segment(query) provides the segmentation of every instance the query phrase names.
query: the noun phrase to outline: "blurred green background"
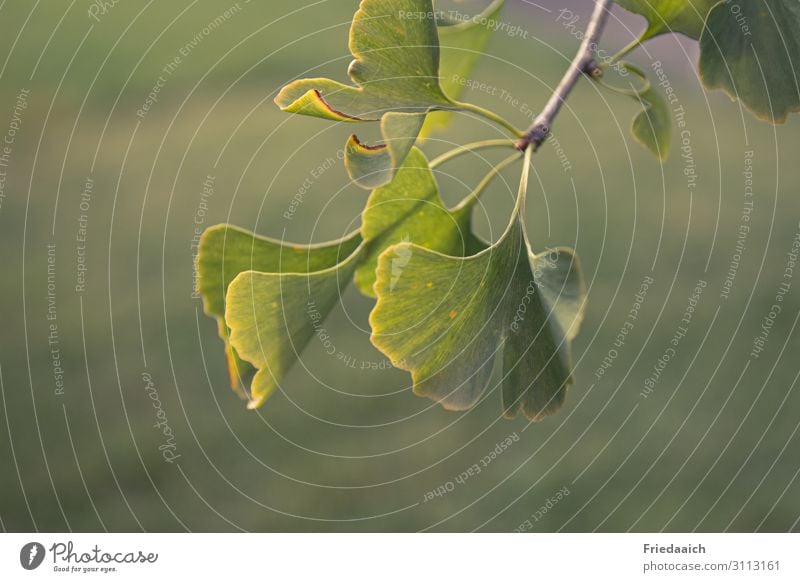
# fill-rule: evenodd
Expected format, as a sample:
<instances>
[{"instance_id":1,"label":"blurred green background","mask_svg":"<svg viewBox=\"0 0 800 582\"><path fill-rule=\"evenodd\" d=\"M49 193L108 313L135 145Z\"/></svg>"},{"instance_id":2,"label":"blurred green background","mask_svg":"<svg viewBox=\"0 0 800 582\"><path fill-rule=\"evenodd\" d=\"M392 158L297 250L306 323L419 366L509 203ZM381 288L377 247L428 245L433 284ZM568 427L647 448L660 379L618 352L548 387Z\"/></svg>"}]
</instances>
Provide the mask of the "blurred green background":
<instances>
[{"instance_id":1,"label":"blurred green background","mask_svg":"<svg viewBox=\"0 0 800 582\"><path fill-rule=\"evenodd\" d=\"M776 127L758 122L719 92L705 94L695 76L696 46L675 36L655 41L630 57L647 71L659 59L683 107L692 161L682 155L677 127L671 156L662 166L631 140L627 130L639 104L582 81L557 120L556 134L564 155L547 146L536 155L527 211L534 246L568 245L578 249L590 287L589 306L575 350L577 380L561 413L538 424L500 418L500 395L495 388L469 413L451 413L410 393L408 373L390 368L368 340L369 301L350 287L326 325L338 350L353 358L355 369L331 357L313 340L279 392L258 412L249 411L228 387L224 359L214 323L192 296L193 228L226 222L297 242L326 241L355 227L368 193L350 185L339 160L311 185L290 221L283 215L313 169L338 152L352 128L283 114L271 103L277 89L296 76L326 76L346 80L348 25L357 1L121 2L101 11L88 1L10 0L0 5L0 134L8 132L21 90L28 90L11 148L0 214L2 252L0 368L0 524L4 530L257 531L558 531L797 531L800 512L798 437L798 279L784 297L759 358L749 354L778 292L798 225L800 121ZM524 34L496 33L474 76L520 100L517 106L486 92L466 90L464 99L494 108L522 127L545 101L579 42L557 19L563 7L587 20L587 1L509 2L502 18L523 28ZM508 218L519 170L515 167L492 186L475 218L481 234L492 239ZM505 151L443 165L438 178L447 202L459 201ZM466 114L424 146L434 155L454 143L502 135L498 129ZM698 279L707 283L686 334L648 397L642 392L679 325ZM752 152L753 216L728 299L720 297L741 231L747 152ZM643 22L617 9L602 44L612 50L627 44ZM145 375L151 379L174 438L176 461L167 463ZM613 344L646 277L654 280L623 346ZM85 227L85 290L78 290L79 233ZM439 6L476 14L487 2L439 2ZM163 86L146 114L137 115L161 76ZM510 435L516 442L487 463L480 462ZM63 395L56 390L53 355L63 370ZM426 493L453 482L452 491L425 502ZM213 176L214 192L202 209L203 183ZM483 470L460 484L454 479L477 463ZM202 30L227 10L230 15L208 35ZM163 70L182 50L187 53L172 72ZM375 127L358 127L362 137L375 139ZM688 188L688 167L697 172L696 188ZM613 348L613 365L595 375ZM48 290L48 256L54 260Z\"/></svg>"}]
</instances>

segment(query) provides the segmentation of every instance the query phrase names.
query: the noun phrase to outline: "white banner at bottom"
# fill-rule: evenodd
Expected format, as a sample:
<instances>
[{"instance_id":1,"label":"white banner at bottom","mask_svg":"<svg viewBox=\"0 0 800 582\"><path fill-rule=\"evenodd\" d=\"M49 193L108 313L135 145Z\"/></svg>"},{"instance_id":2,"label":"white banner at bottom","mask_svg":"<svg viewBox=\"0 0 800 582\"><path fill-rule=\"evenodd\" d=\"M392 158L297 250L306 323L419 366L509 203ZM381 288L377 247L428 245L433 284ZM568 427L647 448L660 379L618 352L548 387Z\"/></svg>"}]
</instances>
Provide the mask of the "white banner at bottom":
<instances>
[{"instance_id":1,"label":"white banner at bottom","mask_svg":"<svg viewBox=\"0 0 800 582\"><path fill-rule=\"evenodd\" d=\"M253 576L268 580L322 580L326 582L399 581L441 579L577 579L581 577L620 580L800 580L800 535L796 534L1 534L0 539L0 580L160 580L196 574L204 580Z\"/></svg>"}]
</instances>

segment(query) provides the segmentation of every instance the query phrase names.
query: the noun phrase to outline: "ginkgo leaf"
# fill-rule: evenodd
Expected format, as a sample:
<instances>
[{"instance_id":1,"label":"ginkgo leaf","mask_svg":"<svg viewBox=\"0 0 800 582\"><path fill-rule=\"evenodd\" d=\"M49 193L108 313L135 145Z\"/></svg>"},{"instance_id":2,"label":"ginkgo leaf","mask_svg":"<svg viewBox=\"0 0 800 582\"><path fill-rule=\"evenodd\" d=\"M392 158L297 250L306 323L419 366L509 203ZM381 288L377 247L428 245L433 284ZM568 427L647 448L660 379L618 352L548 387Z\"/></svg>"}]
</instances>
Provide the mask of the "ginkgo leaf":
<instances>
[{"instance_id":1,"label":"ginkgo leaf","mask_svg":"<svg viewBox=\"0 0 800 582\"><path fill-rule=\"evenodd\" d=\"M615 0L617 4L632 12L645 17L648 22L648 27L640 38L641 41L666 33L681 33L696 40L700 38L708 11L721 0Z\"/></svg>"},{"instance_id":2,"label":"ginkgo leaf","mask_svg":"<svg viewBox=\"0 0 800 582\"><path fill-rule=\"evenodd\" d=\"M361 243L361 236L357 231L340 240L320 245L296 245L265 237L228 225L217 225L206 230L201 238L197 260L198 278L197 290L203 299L204 309L207 314L217 319L220 336L224 341L232 387L241 395L255 401L253 395L248 396L246 385L255 370L252 365L254 360L241 357L230 341L230 328L225 324L226 294L232 281L241 273L248 271L272 273L308 273L321 271L335 266L342 257L353 254Z\"/></svg>"},{"instance_id":3,"label":"ginkgo leaf","mask_svg":"<svg viewBox=\"0 0 800 582\"><path fill-rule=\"evenodd\" d=\"M339 300L342 292L352 277L362 248L362 245L341 261L326 269L307 273L244 271L230 283L226 297L225 319L230 331L230 343L242 359L248 362L257 370L252 380L248 408L255 409L262 405L278 387L314 334L324 330L321 324Z\"/></svg>"},{"instance_id":4,"label":"ginkgo leaf","mask_svg":"<svg viewBox=\"0 0 800 582\"><path fill-rule=\"evenodd\" d=\"M517 278L516 296L522 296L509 328L510 332L503 349L503 366L504 374L502 385L505 417L513 418L520 409L527 417L537 420L554 413L561 407L565 399L567 386L571 381L571 344L578 332L587 295L578 258L571 249L557 248L531 257L530 262L533 273L533 286L530 282L522 289L523 279Z\"/></svg>"},{"instance_id":5,"label":"ginkgo leaf","mask_svg":"<svg viewBox=\"0 0 800 582\"><path fill-rule=\"evenodd\" d=\"M373 189L389 183L415 143L425 118L425 114L415 114L391 112L385 114L381 120L381 132L386 140L384 144L377 146L368 146L361 143L355 135L351 136L346 145L344 162L350 176L359 185L365 188Z\"/></svg>"},{"instance_id":6,"label":"ginkgo leaf","mask_svg":"<svg viewBox=\"0 0 800 582\"><path fill-rule=\"evenodd\" d=\"M464 257L450 256L409 243L401 243L388 248L379 258L376 284L377 302L370 316L373 343L398 367L411 371L415 393L439 401L446 409L464 410L473 406L487 389L495 359L502 349L503 398L505 413L510 416L520 409L531 419L539 419L555 411L562 403L566 387L572 383L570 345L580 325L586 289L572 251L553 251L540 258L530 251L522 213L531 153L528 149L518 199L506 231L496 243L475 255ZM558 260L546 259L553 253L558 253Z\"/></svg>"},{"instance_id":7,"label":"ginkgo leaf","mask_svg":"<svg viewBox=\"0 0 800 582\"><path fill-rule=\"evenodd\" d=\"M484 49L496 27L500 13L506 0L494 0L483 12L469 19L446 24L439 21L438 31L440 47L440 60L439 67L440 85L445 94L452 100L459 99L470 75L474 69ZM447 126L454 114L450 111L436 111L429 114L419 136L424 138L436 130Z\"/></svg>"},{"instance_id":8,"label":"ginkgo leaf","mask_svg":"<svg viewBox=\"0 0 800 582\"><path fill-rule=\"evenodd\" d=\"M325 79L305 79L292 82L281 90L274 101L285 111L340 121L377 121L389 113L416 114L420 119L396 118L381 124L383 143L369 147L362 146L352 137L345 152L350 158L347 166L352 178L363 187L372 188L389 181L413 142L416 138L426 113L433 109L455 107L439 86L439 45L432 0L362 0L359 10L355 13L350 32L350 49L355 59L350 65L348 72L356 87ZM399 146L391 145L397 141L402 142Z\"/></svg>"},{"instance_id":9,"label":"ginkgo leaf","mask_svg":"<svg viewBox=\"0 0 800 582\"><path fill-rule=\"evenodd\" d=\"M800 3L796 0L750 0L736 4L720 3L710 13L700 42L701 52L699 67L701 77L706 88L721 88L734 99L738 99L759 118L776 123L784 122L788 114L800 110Z\"/></svg>"},{"instance_id":10,"label":"ginkgo leaf","mask_svg":"<svg viewBox=\"0 0 800 582\"><path fill-rule=\"evenodd\" d=\"M474 202L463 205L452 211L447 209L442 201L436 181L424 155L419 149L413 148L391 183L373 191L362 214L362 236L367 244L362 261L356 270L355 279L360 290L366 295L374 296L375 271L379 256L387 247L400 242L413 242L428 249L454 256L462 256L468 252L475 252L486 245L473 235L470 227L471 213ZM392 264L395 269L403 268L399 260Z\"/></svg>"}]
</instances>

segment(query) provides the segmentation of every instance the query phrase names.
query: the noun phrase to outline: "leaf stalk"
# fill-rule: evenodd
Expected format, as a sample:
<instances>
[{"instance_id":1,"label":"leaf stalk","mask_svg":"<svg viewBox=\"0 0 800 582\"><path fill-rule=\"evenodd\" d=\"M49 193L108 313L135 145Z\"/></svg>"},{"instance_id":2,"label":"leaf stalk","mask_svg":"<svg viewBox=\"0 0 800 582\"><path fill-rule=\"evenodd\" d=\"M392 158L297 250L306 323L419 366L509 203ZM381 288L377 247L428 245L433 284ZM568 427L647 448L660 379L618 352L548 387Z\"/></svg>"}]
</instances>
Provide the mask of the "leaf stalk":
<instances>
[{"instance_id":1,"label":"leaf stalk","mask_svg":"<svg viewBox=\"0 0 800 582\"><path fill-rule=\"evenodd\" d=\"M518 160L523 156L520 152L516 152L493 167L484 177L472 191L472 192L459 202L452 212L456 212L471 208L479 199L481 195L496 176L506 168Z\"/></svg>"},{"instance_id":2,"label":"leaf stalk","mask_svg":"<svg viewBox=\"0 0 800 582\"><path fill-rule=\"evenodd\" d=\"M455 106L464 111L468 111L474 113L499 125L507 130L516 138L523 138L523 132L501 116L489 110L475 104L463 102L457 102Z\"/></svg>"},{"instance_id":3,"label":"leaf stalk","mask_svg":"<svg viewBox=\"0 0 800 582\"><path fill-rule=\"evenodd\" d=\"M505 147L514 148L514 141L507 139L491 139L478 141L459 146L443 154L432 160L429 164L430 169L434 169L446 162L451 160L464 154L470 153L477 150L495 147Z\"/></svg>"}]
</instances>

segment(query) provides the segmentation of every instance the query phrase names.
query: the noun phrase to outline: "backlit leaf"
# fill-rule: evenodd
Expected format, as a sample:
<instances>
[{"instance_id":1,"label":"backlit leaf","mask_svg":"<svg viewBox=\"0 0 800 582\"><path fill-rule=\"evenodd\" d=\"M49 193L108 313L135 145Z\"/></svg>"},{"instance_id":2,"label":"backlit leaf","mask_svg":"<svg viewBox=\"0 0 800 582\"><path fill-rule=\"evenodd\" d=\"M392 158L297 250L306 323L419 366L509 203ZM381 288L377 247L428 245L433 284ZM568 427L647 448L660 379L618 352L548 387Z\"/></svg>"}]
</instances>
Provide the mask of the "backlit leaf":
<instances>
[{"instance_id":1,"label":"backlit leaf","mask_svg":"<svg viewBox=\"0 0 800 582\"><path fill-rule=\"evenodd\" d=\"M352 137L345 152L349 158L347 166L352 178L363 187L370 188L388 182L410 148L417 136L425 116L431 109L455 107L439 86L439 45L432 0L362 0L359 10L355 14L350 32L350 49L355 59L350 65L348 72L356 87L325 79L305 79L292 82L281 90L275 101L285 111L340 121L374 121L384 118L381 126L383 143L366 149ZM386 121L384 116L389 113L416 114L419 118L396 118Z\"/></svg>"},{"instance_id":2,"label":"backlit leaf","mask_svg":"<svg viewBox=\"0 0 800 582\"><path fill-rule=\"evenodd\" d=\"M381 132L385 139L385 144L377 146L363 145L355 135L350 136L345 148L345 165L351 178L359 185L365 188L372 189L391 182L397 169L401 165L416 141L425 118L425 114L418 114L390 112L381 118Z\"/></svg>"},{"instance_id":3,"label":"backlit leaf","mask_svg":"<svg viewBox=\"0 0 800 582\"><path fill-rule=\"evenodd\" d=\"M230 340L230 328L225 322L226 296L232 281L240 274L246 272L257 272L261 274L284 273L315 273L335 267L341 258L355 253L361 243L361 235L356 232L339 241L320 245L295 245L257 235L229 225L219 225L206 229L201 240L197 262L198 274L198 292L203 300L205 312L217 319L220 336L224 340L232 386L242 396L249 397L252 403L261 403L264 392L262 387L263 379L256 374L249 396L245 386L255 370L252 364L260 364L259 358L243 357Z\"/></svg>"}]
</instances>

